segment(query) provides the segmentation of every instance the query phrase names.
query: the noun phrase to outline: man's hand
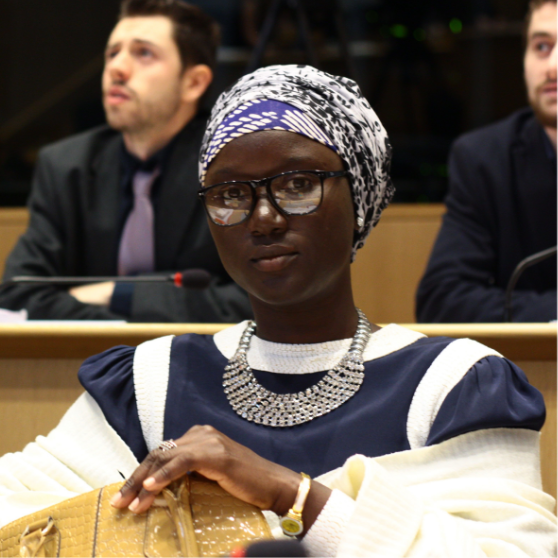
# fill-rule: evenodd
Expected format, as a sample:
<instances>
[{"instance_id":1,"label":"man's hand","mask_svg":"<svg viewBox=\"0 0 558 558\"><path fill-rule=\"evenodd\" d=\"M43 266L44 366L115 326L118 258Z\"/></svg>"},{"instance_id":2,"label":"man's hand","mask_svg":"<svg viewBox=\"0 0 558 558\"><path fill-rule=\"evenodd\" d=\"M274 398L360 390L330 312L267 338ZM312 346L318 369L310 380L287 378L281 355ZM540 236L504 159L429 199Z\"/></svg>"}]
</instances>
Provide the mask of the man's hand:
<instances>
[{"instance_id":1,"label":"man's hand","mask_svg":"<svg viewBox=\"0 0 558 558\"><path fill-rule=\"evenodd\" d=\"M108 307L114 290L115 284L114 282L104 282L74 287L69 290L69 294L71 295L81 302L86 304L90 304Z\"/></svg>"}]
</instances>

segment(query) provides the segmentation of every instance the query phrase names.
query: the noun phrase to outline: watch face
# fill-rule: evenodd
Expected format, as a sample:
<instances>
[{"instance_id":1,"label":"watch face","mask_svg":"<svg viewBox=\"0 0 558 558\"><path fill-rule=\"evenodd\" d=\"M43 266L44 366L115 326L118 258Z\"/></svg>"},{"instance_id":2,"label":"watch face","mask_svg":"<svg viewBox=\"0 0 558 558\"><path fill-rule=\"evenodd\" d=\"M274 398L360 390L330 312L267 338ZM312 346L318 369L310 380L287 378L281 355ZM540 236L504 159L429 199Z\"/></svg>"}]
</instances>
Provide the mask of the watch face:
<instances>
[{"instance_id":1,"label":"watch face","mask_svg":"<svg viewBox=\"0 0 558 558\"><path fill-rule=\"evenodd\" d=\"M285 517L281 519L281 526L285 534L292 536L296 536L302 533L303 529L302 523L296 520L289 517Z\"/></svg>"}]
</instances>

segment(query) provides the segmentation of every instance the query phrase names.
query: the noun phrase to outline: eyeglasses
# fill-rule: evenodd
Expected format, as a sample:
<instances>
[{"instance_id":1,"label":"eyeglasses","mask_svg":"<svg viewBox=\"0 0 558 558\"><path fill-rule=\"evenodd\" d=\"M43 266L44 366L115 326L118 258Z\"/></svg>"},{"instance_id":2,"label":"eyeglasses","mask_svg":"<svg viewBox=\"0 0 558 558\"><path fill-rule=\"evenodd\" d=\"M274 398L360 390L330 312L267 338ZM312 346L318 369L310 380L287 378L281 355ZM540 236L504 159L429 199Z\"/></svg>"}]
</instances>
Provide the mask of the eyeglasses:
<instances>
[{"instance_id":1,"label":"eyeglasses","mask_svg":"<svg viewBox=\"0 0 558 558\"><path fill-rule=\"evenodd\" d=\"M200 189L198 193L212 222L220 226L234 226L247 220L253 212L258 198L256 188L265 187L268 198L274 207L283 215L304 215L312 213L318 209L322 201L324 180L328 178L347 176L347 171L334 171L304 170L284 172L278 175L258 180L224 182Z\"/></svg>"}]
</instances>

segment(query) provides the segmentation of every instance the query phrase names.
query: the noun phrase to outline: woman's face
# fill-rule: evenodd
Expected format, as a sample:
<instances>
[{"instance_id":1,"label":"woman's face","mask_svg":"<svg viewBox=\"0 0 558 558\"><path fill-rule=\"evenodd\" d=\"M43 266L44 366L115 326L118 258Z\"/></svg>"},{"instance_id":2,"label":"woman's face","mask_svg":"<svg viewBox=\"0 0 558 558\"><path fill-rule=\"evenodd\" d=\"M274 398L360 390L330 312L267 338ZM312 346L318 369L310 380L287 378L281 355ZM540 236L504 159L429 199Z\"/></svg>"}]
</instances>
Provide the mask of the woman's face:
<instances>
[{"instance_id":1,"label":"woman's face","mask_svg":"<svg viewBox=\"0 0 558 558\"><path fill-rule=\"evenodd\" d=\"M253 304L259 301L273 305L290 305L323 300L350 284L350 256L355 223L353 206L348 180L341 178L325 178L323 201L316 212L306 215L284 215L278 212L266 197L265 188L258 188L258 202L252 214L244 223L229 227L222 227L210 222L210 228L224 266L233 279L251 295ZM265 131L248 134L234 140L224 147L211 164L206 175L205 186L233 180L257 180L293 170L313 170L336 171L343 170L342 161L333 150L303 136L288 131Z\"/></svg>"}]
</instances>

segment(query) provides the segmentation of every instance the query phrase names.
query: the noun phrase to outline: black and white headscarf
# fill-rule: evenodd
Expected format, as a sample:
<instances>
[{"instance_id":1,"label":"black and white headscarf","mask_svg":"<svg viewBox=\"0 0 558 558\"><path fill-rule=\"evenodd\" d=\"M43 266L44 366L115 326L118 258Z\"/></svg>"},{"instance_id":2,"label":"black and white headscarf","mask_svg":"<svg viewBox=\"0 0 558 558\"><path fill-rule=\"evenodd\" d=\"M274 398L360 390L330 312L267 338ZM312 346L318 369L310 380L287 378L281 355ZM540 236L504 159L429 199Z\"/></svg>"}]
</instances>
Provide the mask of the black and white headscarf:
<instances>
[{"instance_id":1,"label":"black and white headscarf","mask_svg":"<svg viewBox=\"0 0 558 558\"><path fill-rule=\"evenodd\" d=\"M362 223L355 235L352 255L353 259L393 196L394 188L389 175L391 156L391 148L387 134L377 116L355 82L349 79L325 73L310 66L296 65L278 65L265 67L243 77L230 88L221 94L212 110L201 148L199 164L199 178L203 185L208 166L226 143L243 134L268 129L286 129L315 139L335 150L344 163L349 176L357 220ZM299 123L289 127L277 123L277 115L272 116L268 125L262 124L261 111L256 111L260 119L255 119L255 109L266 105L266 101L278 101L294 107L293 114ZM318 129L310 132L312 123ZM307 122L301 122L301 116L307 118Z\"/></svg>"}]
</instances>

